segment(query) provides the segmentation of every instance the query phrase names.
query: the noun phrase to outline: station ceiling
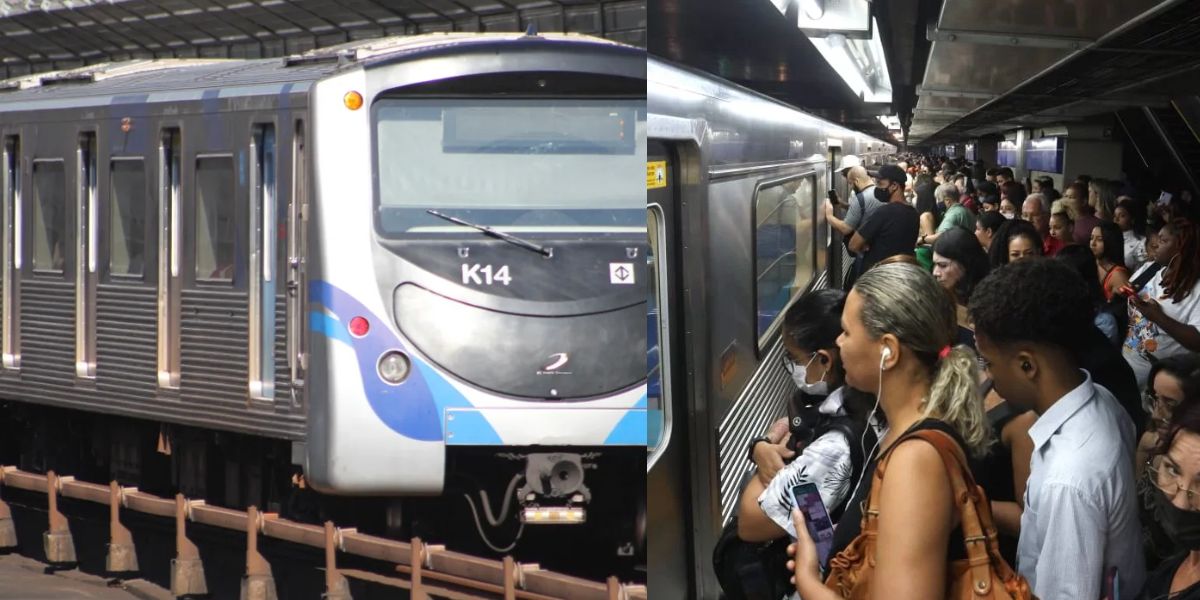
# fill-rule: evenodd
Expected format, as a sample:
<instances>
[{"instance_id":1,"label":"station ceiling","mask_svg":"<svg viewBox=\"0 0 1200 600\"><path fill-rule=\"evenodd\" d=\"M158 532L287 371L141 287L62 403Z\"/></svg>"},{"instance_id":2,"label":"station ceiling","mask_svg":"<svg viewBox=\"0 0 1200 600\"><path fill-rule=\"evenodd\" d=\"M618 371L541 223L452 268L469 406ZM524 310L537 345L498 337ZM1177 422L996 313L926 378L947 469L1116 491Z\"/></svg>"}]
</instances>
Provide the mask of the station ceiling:
<instances>
[{"instance_id":1,"label":"station ceiling","mask_svg":"<svg viewBox=\"0 0 1200 600\"><path fill-rule=\"evenodd\" d=\"M1190 0L1122 0L1118 2L1089 0L1014 0L1007 2L963 0L946 0L939 18L924 34L933 43L910 130L910 142L932 144L955 142L1017 127L1032 127L1081 120L1133 106L1166 106L1172 98L1200 94L1200 3Z\"/></svg>"},{"instance_id":2,"label":"station ceiling","mask_svg":"<svg viewBox=\"0 0 1200 600\"><path fill-rule=\"evenodd\" d=\"M893 104L868 104L861 101L824 59L809 40L768 0L652 0L648 2L649 52L667 59L711 73L843 125L883 138L888 131L876 118L881 115L909 113L916 100L914 91L923 71L929 45L923 34L924 23L936 16L941 0L875 0L873 7L879 23L894 94Z\"/></svg>"},{"instance_id":3,"label":"station ceiling","mask_svg":"<svg viewBox=\"0 0 1200 600\"><path fill-rule=\"evenodd\" d=\"M646 0L74 0L0 0L0 79L103 62L147 58L257 58L278 57L362 39L447 31L525 32L531 25L542 31L586 33L645 48L646 42Z\"/></svg>"},{"instance_id":4,"label":"station ceiling","mask_svg":"<svg viewBox=\"0 0 1200 600\"><path fill-rule=\"evenodd\" d=\"M872 0L872 10L879 23L893 89L892 105L862 103L823 59L810 41L768 0L650 0L649 5L649 51L670 60L710 72L813 113L881 138L885 131L875 118L880 114L898 114L913 146L966 141L1012 129L1090 120L1133 106L1165 106L1174 98L1200 94L1200 0Z\"/></svg>"}]
</instances>

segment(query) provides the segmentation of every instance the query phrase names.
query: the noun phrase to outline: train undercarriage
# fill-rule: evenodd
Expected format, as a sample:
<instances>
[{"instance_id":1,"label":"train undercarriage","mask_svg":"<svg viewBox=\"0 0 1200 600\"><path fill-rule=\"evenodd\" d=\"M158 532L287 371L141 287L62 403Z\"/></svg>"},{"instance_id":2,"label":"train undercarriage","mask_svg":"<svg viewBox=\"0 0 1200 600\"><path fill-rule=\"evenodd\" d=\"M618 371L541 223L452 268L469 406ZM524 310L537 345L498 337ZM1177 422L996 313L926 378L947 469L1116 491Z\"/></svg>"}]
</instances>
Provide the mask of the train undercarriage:
<instances>
[{"instance_id":1,"label":"train undercarriage","mask_svg":"<svg viewBox=\"0 0 1200 600\"><path fill-rule=\"evenodd\" d=\"M601 578L614 575L626 581L645 581L645 478L645 453L638 448L620 449L539 448L535 449L491 448L454 449L447 458L447 481L442 495L423 497L351 497L322 494L305 485L301 446L287 441L16 402L0 402L0 464L35 473L70 473L78 480L100 483L114 482L167 498L179 493L207 504L245 511L251 505L289 520L319 525L327 520L374 535L403 540L415 537L467 554L491 557L507 555L584 578Z\"/></svg>"}]
</instances>

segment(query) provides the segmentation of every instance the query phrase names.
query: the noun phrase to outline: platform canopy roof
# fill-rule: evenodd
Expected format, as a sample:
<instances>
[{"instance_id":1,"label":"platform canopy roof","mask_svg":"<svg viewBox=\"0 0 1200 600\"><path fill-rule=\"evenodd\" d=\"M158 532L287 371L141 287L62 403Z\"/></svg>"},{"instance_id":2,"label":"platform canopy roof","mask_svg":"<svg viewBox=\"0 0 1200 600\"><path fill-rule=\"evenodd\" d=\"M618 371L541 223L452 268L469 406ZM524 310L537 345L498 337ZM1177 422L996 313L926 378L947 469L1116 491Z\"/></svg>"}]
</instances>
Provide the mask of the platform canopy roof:
<instances>
[{"instance_id":1,"label":"platform canopy roof","mask_svg":"<svg viewBox=\"0 0 1200 600\"><path fill-rule=\"evenodd\" d=\"M292 55L316 48L371 38L448 31L476 31L499 32L524 31L533 26L541 32L562 31L594 35L642 47L646 45L646 0L112 0L0 0L0 80L31 73L67 69L95 63L147 58L259 58Z\"/></svg>"}]
</instances>

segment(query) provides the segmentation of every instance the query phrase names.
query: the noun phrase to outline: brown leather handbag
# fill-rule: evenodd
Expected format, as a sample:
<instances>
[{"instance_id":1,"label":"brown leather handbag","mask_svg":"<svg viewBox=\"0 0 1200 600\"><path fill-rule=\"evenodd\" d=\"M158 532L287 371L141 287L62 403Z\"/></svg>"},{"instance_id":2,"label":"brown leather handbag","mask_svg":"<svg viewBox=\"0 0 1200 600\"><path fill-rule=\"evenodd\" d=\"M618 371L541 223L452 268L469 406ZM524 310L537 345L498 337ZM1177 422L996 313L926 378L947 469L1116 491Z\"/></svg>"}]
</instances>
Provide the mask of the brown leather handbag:
<instances>
[{"instance_id":1,"label":"brown leather handbag","mask_svg":"<svg viewBox=\"0 0 1200 600\"><path fill-rule=\"evenodd\" d=\"M982 488L976 485L962 450L954 439L944 432L933 430L921 430L906 435L892 445L893 450L902 441L912 438L919 438L930 443L939 451L950 479L959 510L967 555L967 559L951 561L947 569L946 600L1036 600L1024 578L1014 572L999 553L997 532L994 525L989 502ZM874 475L859 536L845 549L832 559L826 585L848 600L865 600L871 598L871 587L887 583L874 581L879 494L891 449L881 459Z\"/></svg>"}]
</instances>

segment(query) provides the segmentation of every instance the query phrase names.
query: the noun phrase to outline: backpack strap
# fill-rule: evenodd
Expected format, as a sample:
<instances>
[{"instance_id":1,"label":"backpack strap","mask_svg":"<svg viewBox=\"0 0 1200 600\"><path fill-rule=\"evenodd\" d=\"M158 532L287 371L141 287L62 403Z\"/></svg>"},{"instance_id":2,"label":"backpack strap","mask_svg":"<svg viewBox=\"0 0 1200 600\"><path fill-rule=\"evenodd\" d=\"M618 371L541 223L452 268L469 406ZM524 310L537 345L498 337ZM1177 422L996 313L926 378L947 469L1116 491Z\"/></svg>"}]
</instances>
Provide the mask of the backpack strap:
<instances>
[{"instance_id":1,"label":"backpack strap","mask_svg":"<svg viewBox=\"0 0 1200 600\"><path fill-rule=\"evenodd\" d=\"M861 426L848 416L839 416L837 417L827 418L815 437L819 437L829 431L835 431L845 436L850 450L850 456L852 465L851 482L858 480L864 469L866 458L863 453L864 449L860 441L864 434L875 436L867 425ZM849 495L836 506L829 508L831 519L836 523L852 500ZM873 437L868 442L868 446L873 445Z\"/></svg>"},{"instance_id":2,"label":"backpack strap","mask_svg":"<svg viewBox=\"0 0 1200 600\"><path fill-rule=\"evenodd\" d=\"M987 411L986 416L990 426L998 430L1002 429L1007 423L1020 414L1009 402L1005 401Z\"/></svg>"},{"instance_id":3,"label":"backpack strap","mask_svg":"<svg viewBox=\"0 0 1200 600\"><path fill-rule=\"evenodd\" d=\"M1138 277L1131 282L1131 287L1136 291L1140 291L1163 267L1155 262L1151 267L1145 269Z\"/></svg>"}]
</instances>

